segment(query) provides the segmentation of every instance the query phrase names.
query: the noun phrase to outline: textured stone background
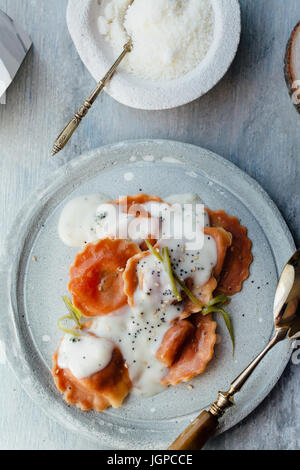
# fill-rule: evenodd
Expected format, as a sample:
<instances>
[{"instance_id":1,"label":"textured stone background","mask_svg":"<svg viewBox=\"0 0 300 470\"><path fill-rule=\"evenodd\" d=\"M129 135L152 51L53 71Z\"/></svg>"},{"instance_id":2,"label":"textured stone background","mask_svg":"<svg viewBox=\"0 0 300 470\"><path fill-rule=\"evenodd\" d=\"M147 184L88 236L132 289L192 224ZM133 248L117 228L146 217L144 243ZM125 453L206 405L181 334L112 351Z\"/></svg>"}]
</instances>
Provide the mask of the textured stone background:
<instances>
[{"instance_id":1,"label":"textured stone background","mask_svg":"<svg viewBox=\"0 0 300 470\"><path fill-rule=\"evenodd\" d=\"M1 183L0 210L0 236L2 241L15 215L31 192L42 182L44 177L68 160L86 150L125 139L144 138L164 138L184 141L205 147L223 156L237 165L257 180L277 204L288 224L299 246L300 236L300 119L290 102L283 76L283 60L286 42L293 27L300 18L300 0L241 0L243 31L240 48L233 65L223 80L210 92L200 100L175 110L156 112L138 111L124 107L103 94L88 118L82 125L63 155L53 161L48 156L54 138L78 105L94 86L94 82L80 61L66 28L65 17L66 0L0 0L0 7L17 21L31 34L34 45L7 94L7 105L0 105L0 161ZM226 434L211 441L207 448L218 449L300 449L300 402L299 395L300 367L291 363L269 397L244 421ZM0 344L0 377L1 389L0 412L0 449L94 449L98 447L65 430L42 414L21 389L5 361Z\"/></svg>"}]
</instances>

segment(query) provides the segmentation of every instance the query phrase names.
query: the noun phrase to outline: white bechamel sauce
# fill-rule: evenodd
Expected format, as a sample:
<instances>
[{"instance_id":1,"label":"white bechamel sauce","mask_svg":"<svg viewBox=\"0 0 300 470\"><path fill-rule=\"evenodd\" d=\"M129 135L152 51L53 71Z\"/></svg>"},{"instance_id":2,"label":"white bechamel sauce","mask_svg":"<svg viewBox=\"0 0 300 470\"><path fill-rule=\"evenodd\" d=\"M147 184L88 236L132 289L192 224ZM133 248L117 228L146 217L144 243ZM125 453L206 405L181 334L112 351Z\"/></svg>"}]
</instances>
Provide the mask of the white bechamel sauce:
<instances>
[{"instance_id":1,"label":"white bechamel sauce","mask_svg":"<svg viewBox=\"0 0 300 470\"><path fill-rule=\"evenodd\" d=\"M72 247L83 247L85 244L97 241L95 229L97 220L96 219L97 208L102 204L110 201L110 197L99 194L93 194L95 195L80 196L70 201L64 208L61 214L58 227L59 236L65 245Z\"/></svg>"},{"instance_id":2,"label":"white bechamel sauce","mask_svg":"<svg viewBox=\"0 0 300 470\"><path fill-rule=\"evenodd\" d=\"M165 390L160 381L166 370L165 366L161 362L156 359L156 354L161 344L163 337L170 327L170 323L179 316L182 308L176 305L160 306L160 311L155 301L143 291L138 288L135 297L135 306L131 308L128 305L119 311L93 320L91 332L102 338L106 338L112 341L119 347L128 366L130 377L133 384L133 394L140 396L152 396Z\"/></svg>"},{"instance_id":3,"label":"white bechamel sauce","mask_svg":"<svg viewBox=\"0 0 300 470\"><path fill-rule=\"evenodd\" d=\"M150 202L143 205L146 209L153 217L158 219L160 223L160 232L153 238L160 239L169 240L174 238L179 240L180 242L185 241L180 248L192 250L201 248L204 242L203 228L209 226L209 216L203 205L196 196L188 193L183 195L175 195L167 198L167 203L160 203ZM155 232L150 232L155 235Z\"/></svg>"},{"instance_id":4,"label":"white bechamel sauce","mask_svg":"<svg viewBox=\"0 0 300 470\"><path fill-rule=\"evenodd\" d=\"M154 216L150 221L147 217L136 218L134 215L123 212L121 207L113 204L107 204L111 200L108 196L100 195L90 195L77 198L69 202L62 211L59 222L58 230L61 240L68 246L81 248L90 243L94 243L101 239L108 237L130 239L140 245L150 234L149 230L155 234L159 234L160 221Z\"/></svg>"},{"instance_id":5,"label":"white bechamel sauce","mask_svg":"<svg viewBox=\"0 0 300 470\"><path fill-rule=\"evenodd\" d=\"M122 211L119 207L112 204L103 204L97 207L96 216L97 221L95 234L97 239L103 239L108 237L123 238L127 238L127 227L135 217Z\"/></svg>"},{"instance_id":6,"label":"white bechamel sauce","mask_svg":"<svg viewBox=\"0 0 300 470\"><path fill-rule=\"evenodd\" d=\"M207 283L210 278L213 269L217 263L217 253L215 241L212 237L205 235L203 242L203 247L199 248L199 250L189 250L185 249L186 243L176 240L163 240L159 241L160 249L168 245L173 270L183 281L189 278L192 278L194 287L200 287Z\"/></svg>"},{"instance_id":7,"label":"white bechamel sauce","mask_svg":"<svg viewBox=\"0 0 300 470\"><path fill-rule=\"evenodd\" d=\"M82 359L78 367L84 368L85 375L89 369L90 375L99 370L99 364L107 363L111 343L119 347L128 366L134 394L144 396L152 396L164 390L160 382L166 371L165 366L156 358L156 354L167 331L183 311L182 303L177 303L170 284L170 280L162 264L151 252L147 257L141 259L137 266L139 284L134 295L134 307L127 306L111 314L94 318L90 331L98 337L107 340L109 343L101 343L96 350L103 355L104 359L100 356L93 363L92 348L88 347L88 355L84 350L84 344L68 342L68 358L72 353L72 345L78 362L82 352L86 358L91 356L91 360L83 364ZM198 198L191 194L169 196L166 203L151 202L144 204L145 209L151 216L151 222L160 235L158 244L159 248L168 247L173 269L183 281L191 277L195 286L200 287L208 281L217 262L217 251L215 241L203 233L204 226L209 226L209 218ZM97 223L95 227L96 238L105 238L116 232L120 235L122 231L128 232L128 227L137 220L133 215L123 213L120 218L116 217L115 206L108 204L100 204L96 209ZM164 234L171 231L182 222L185 227L193 216L197 230L202 235L196 239L190 228L184 231L182 239L171 238L163 239ZM149 218L138 218L141 229L140 237L133 233L132 239L138 243L148 237ZM192 204L192 210L182 213L182 204ZM66 364L76 367L76 360L67 359ZM193 242L193 250L188 248ZM173 217L169 217L171 211Z\"/></svg>"},{"instance_id":8,"label":"white bechamel sauce","mask_svg":"<svg viewBox=\"0 0 300 470\"><path fill-rule=\"evenodd\" d=\"M189 226L191 230L192 225L188 223L191 216L188 211L184 211L184 219L182 216L181 206L184 204L193 204L197 216L196 220L200 227L204 225L208 225L208 214L200 208L198 214L197 212L200 202L196 195L190 194L184 194L182 195L174 195L167 198L165 203L149 202L143 205L145 209L152 216L151 218L143 217L137 218L132 214L128 214L122 211L122 207L107 203L111 200L108 196L100 195L91 195L79 197L69 202L63 210L60 217L58 230L60 237L65 244L72 247L83 247L89 243L93 243L101 239L108 237L130 239L140 245L151 234L158 239L162 237L176 236L176 230L183 225L185 229L184 237L193 242L192 234L186 231ZM201 219L204 213L204 223ZM200 228L197 232L201 232Z\"/></svg>"},{"instance_id":9,"label":"white bechamel sauce","mask_svg":"<svg viewBox=\"0 0 300 470\"><path fill-rule=\"evenodd\" d=\"M126 212L122 212L122 207L110 204L105 204L98 207L97 212L98 216L95 230L96 238L101 239L109 237L126 239L130 239L139 245L143 243L144 240L149 238L150 233L159 233L159 219L154 217L151 220L146 217L141 217L137 218L134 214L129 214Z\"/></svg>"},{"instance_id":10,"label":"white bechamel sauce","mask_svg":"<svg viewBox=\"0 0 300 470\"><path fill-rule=\"evenodd\" d=\"M88 335L77 337L67 334L63 339L58 352L58 366L62 369L69 369L74 376L79 379L87 378L99 371L100 371L107 367L111 360L113 349L114 351L114 343L108 339L100 338Z\"/></svg>"},{"instance_id":11,"label":"white bechamel sauce","mask_svg":"<svg viewBox=\"0 0 300 470\"><path fill-rule=\"evenodd\" d=\"M164 390L160 382L166 371L165 366L156 358L156 354L162 342L164 336L171 326L173 321L179 317L184 307L181 303L172 303L176 300L172 291L169 278L162 264L152 253L140 260L137 266L137 274L140 281L135 293L133 307L128 306L119 311L112 314L100 317L93 321L91 332L100 337L109 339L118 345L128 366L131 380L133 384L133 394L142 396L152 396ZM205 237L204 248L197 252L191 251L182 254L185 241L172 240L160 241L160 246L169 246L173 268L182 279L192 278L195 286L201 286L207 282L211 276L212 270L216 263L216 247L214 241Z\"/></svg>"}]
</instances>

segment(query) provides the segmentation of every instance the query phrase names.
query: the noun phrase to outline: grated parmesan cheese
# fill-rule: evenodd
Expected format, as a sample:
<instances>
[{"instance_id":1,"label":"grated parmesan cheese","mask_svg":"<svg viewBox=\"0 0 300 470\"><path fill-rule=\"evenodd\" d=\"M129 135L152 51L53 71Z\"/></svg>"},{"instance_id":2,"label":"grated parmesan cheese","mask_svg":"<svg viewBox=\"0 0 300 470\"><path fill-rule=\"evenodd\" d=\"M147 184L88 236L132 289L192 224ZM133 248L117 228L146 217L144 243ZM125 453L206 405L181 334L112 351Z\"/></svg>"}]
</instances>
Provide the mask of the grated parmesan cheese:
<instances>
[{"instance_id":1,"label":"grated parmesan cheese","mask_svg":"<svg viewBox=\"0 0 300 470\"><path fill-rule=\"evenodd\" d=\"M133 42L133 49L122 64L123 69L139 77L150 80L171 80L176 79L186 74L199 65L206 55L213 41L214 35L214 15L211 0L134 0L133 4L131 0L101 0L100 5L100 15L98 19L98 27L100 33L112 47L115 55L119 55L124 44L131 38Z\"/></svg>"}]
</instances>

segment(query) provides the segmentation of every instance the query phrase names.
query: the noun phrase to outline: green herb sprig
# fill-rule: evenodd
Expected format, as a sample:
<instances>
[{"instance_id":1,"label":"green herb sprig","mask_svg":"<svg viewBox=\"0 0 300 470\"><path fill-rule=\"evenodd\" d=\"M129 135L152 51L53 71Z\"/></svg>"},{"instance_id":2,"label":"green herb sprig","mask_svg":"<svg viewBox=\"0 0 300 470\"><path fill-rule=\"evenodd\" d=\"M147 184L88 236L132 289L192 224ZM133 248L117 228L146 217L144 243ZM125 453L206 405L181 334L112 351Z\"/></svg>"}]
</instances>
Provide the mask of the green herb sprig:
<instances>
[{"instance_id":1,"label":"green herb sprig","mask_svg":"<svg viewBox=\"0 0 300 470\"><path fill-rule=\"evenodd\" d=\"M63 300L69 312L69 315L66 315L60 318L57 323L59 329L65 333L68 334L78 337L82 336L81 335L80 332L66 328L63 324L65 320L73 320L76 324L80 331L83 327L81 321L83 315L82 314L79 309L76 308L71 302L67 296L63 296Z\"/></svg>"},{"instance_id":2,"label":"green herb sprig","mask_svg":"<svg viewBox=\"0 0 300 470\"><path fill-rule=\"evenodd\" d=\"M221 296L216 297L210 301L208 305L202 309L202 314L205 315L212 313L221 313L222 316L224 320L232 342L233 350L233 354L234 356L235 348L235 341L233 329L231 319L228 313L224 310L223 306L229 302L229 301L228 297L224 295L219 295Z\"/></svg>"},{"instance_id":3,"label":"green herb sprig","mask_svg":"<svg viewBox=\"0 0 300 470\"><path fill-rule=\"evenodd\" d=\"M145 240L146 245L151 252L164 266L168 275L169 275L172 288L174 295L177 299L182 299L177 289L176 284L174 280L177 282L190 300L201 309L201 315L207 315L211 313L221 313L230 336L232 342L233 350L233 355L235 351L235 341L233 329L231 319L228 313L224 310L223 306L229 303L229 298L223 294L212 299L207 306L203 308L202 304L198 300L192 293L188 288L185 283L181 280L177 274L173 272L171 265L168 247L163 248L163 256L161 256L160 252L152 246L148 240Z\"/></svg>"},{"instance_id":4,"label":"green herb sprig","mask_svg":"<svg viewBox=\"0 0 300 470\"><path fill-rule=\"evenodd\" d=\"M177 288L175 279L176 279L172 269L169 251L168 247L164 247L162 251L162 253L163 263L166 271L169 277L173 293L179 303L183 300Z\"/></svg>"},{"instance_id":5,"label":"green herb sprig","mask_svg":"<svg viewBox=\"0 0 300 470\"><path fill-rule=\"evenodd\" d=\"M176 280L176 281L180 286L190 300L199 307L202 308L202 305L192 293L185 284L179 277L171 268L171 262L170 264L170 268L168 265L167 268L167 272L170 276L170 272L172 272L172 278ZM166 256L165 254L166 257L168 253L169 261L164 260L162 256L160 254L151 244L148 240L144 240L147 246L153 255L161 262L162 262L165 267L170 260L169 251L168 247L166 252L165 250ZM177 297L177 294L176 294L173 289L174 296ZM175 283L176 291L178 292L177 288ZM171 280L171 284L172 286L172 282Z\"/></svg>"},{"instance_id":6,"label":"green herb sprig","mask_svg":"<svg viewBox=\"0 0 300 470\"><path fill-rule=\"evenodd\" d=\"M67 296L63 296L63 298L62 298L70 314L77 325L79 329L83 329L82 328L81 322L82 314L79 309L76 308L71 302Z\"/></svg>"}]
</instances>

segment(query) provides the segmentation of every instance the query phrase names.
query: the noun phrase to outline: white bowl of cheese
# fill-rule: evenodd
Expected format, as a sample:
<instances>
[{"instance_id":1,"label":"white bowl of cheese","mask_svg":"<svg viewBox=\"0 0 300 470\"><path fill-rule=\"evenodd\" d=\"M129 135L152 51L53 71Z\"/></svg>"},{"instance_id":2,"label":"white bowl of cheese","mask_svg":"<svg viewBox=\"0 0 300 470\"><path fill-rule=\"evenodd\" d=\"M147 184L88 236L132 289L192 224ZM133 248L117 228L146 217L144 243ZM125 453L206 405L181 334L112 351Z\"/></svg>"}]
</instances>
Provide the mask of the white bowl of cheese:
<instances>
[{"instance_id":1,"label":"white bowl of cheese","mask_svg":"<svg viewBox=\"0 0 300 470\"><path fill-rule=\"evenodd\" d=\"M69 0L67 12L67 21L69 30L80 57L97 82L101 79L121 52L124 45L130 37L133 41L133 49L121 65L106 89L107 93L122 104L139 109L154 110L174 108L192 101L200 97L210 90L224 75L233 61L239 44L241 29L241 14L238 0L133 0L91 0Z\"/></svg>"}]
</instances>

